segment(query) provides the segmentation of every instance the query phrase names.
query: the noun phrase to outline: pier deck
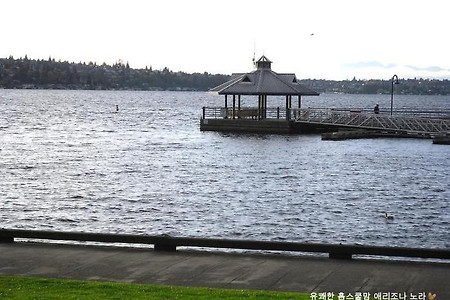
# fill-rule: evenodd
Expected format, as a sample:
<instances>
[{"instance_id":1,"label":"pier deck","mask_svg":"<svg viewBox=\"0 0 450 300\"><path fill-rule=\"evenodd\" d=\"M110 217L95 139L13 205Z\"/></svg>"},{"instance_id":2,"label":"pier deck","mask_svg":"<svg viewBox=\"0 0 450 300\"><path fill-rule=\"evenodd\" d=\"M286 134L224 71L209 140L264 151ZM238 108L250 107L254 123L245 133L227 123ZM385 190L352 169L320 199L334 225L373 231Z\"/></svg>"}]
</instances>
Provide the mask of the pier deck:
<instances>
[{"instance_id":1,"label":"pier deck","mask_svg":"<svg viewBox=\"0 0 450 300\"><path fill-rule=\"evenodd\" d=\"M435 111L431 112L411 111L393 115L383 114L375 114L359 110L325 109L293 109L267 108L263 114L253 108L241 108L237 110L216 107L212 108L204 107L200 125L201 131L232 131L278 133L298 133L316 131L336 131L343 128L348 129L376 130L381 132L405 135L409 134L428 138L443 135L450 134L450 112L443 112Z\"/></svg>"}]
</instances>

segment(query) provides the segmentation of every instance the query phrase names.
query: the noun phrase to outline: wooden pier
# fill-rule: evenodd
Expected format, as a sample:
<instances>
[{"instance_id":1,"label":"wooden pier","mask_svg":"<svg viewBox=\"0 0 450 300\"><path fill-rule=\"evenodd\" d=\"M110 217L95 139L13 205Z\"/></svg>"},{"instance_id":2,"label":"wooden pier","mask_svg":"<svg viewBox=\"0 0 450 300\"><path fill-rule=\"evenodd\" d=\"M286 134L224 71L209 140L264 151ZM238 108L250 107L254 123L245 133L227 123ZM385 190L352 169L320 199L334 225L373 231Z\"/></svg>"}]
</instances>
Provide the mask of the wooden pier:
<instances>
[{"instance_id":1,"label":"wooden pier","mask_svg":"<svg viewBox=\"0 0 450 300\"><path fill-rule=\"evenodd\" d=\"M219 131L273 133L316 133L345 131L350 132L347 138L378 137L412 137L433 138L450 133L450 112L434 112L433 116L425 111L410 111L406 114L396 114L392 116L385 114L375 114L358 110L314 109L290 108L286 109L278 108L265 108L265 119L259 119L255 113L255 108L241 108L233 113L231 108L204 107L200 125L201 131ZM437 114L440 118L435 118Z\"/></svg>"},{"instance_id":2,"label":"wooden pier","mask_svg":"<svg viewBox=\"0 0 450 300\"><path fill-rule=\"evenodd\" d=\"M230 80L210 90L225 96L224 107L203 107L199 130L208 131L253 132L262 133L290 133L333 132L341 130L366 130L392 136L408 136L432 138L436 136L442 136L450 133L450 112L435 111L431 112L410 111L399 114L386 114L370 111L365 111L354 109L320 109L302 108L301 101L303 95L318 96L319 94L298 82L295 74L275 73L271 68L272 62L263 55L255 64L257 69L249 73L237 73L232 75ZM268 98L274 96L285 97L285 107L268 107ZM258 96L258 106L251 107L242 105L242 96ZM292 97L297 97L299 105L293 105Z\"/></svg>"}]
</instances>

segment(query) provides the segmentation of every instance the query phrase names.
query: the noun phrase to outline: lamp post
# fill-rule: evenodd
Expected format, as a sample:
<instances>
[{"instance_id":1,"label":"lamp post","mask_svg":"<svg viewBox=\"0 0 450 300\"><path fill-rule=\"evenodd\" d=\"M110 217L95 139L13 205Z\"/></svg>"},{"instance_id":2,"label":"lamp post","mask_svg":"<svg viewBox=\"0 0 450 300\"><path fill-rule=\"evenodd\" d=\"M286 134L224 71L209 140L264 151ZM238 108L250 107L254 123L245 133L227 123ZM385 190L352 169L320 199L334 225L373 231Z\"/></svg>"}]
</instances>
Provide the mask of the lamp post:
<instances>
[{"instance_id":1,"label":"lamp post","mask_svg":"<svg viewBox=\"0 0 450 300\"><path fill-rule=\"evenodd\" d=\"M397 75L393 75L392 79L391 80L391 102L390 113L391 117L393 113L393 98L394 88L394 84L399 84L398 76Z\"/></svg>"}]
</instances>

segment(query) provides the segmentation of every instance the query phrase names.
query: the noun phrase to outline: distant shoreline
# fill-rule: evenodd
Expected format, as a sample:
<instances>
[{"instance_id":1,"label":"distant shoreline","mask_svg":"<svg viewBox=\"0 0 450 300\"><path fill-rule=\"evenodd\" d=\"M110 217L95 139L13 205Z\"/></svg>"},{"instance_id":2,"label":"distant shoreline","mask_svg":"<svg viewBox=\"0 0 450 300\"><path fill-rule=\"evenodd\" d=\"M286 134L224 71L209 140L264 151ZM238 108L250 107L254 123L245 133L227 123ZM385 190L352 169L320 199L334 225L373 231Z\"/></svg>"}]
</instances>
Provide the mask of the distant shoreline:
<instances>
[{"instance_id":1,"label":"distant shoreline","mask_svg":"<svg viewBox=\"0 0 450 300\"><path fill-rule=\"evenodd\" d=\"M162 70L153 70L151 66L144 69L131 69L128 63L118 62L112 65L91 63L71 63L50 58L46 60L40 60L28 59L25 55L25 58L14 59L13 57L5 58L0 58L0 88L13 89L40 89L63 90L122 90L145 91L206 91L228 80L230 75L219 74L174 72L166 67ZM297 81L321 93L366 94L391 94L391 79L381 80L377 79L363 80L354 78L350 80L301 79ZM400 85L395 85L394 93L408 95L450 95L450 81L446 79L441 80L435 79L400 79Z\"/></svg>"}]
</instances>

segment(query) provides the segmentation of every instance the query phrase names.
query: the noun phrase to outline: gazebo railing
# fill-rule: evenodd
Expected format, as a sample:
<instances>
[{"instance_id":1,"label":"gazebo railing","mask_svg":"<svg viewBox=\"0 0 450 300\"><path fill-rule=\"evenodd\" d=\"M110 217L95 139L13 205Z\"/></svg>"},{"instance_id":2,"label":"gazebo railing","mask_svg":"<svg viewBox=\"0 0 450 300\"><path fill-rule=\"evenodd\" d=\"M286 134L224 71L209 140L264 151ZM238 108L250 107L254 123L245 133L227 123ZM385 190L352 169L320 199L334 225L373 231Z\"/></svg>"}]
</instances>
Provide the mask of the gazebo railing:
<instances>
[{"instance_id":1,"label":"gazebo railing","mask_svg":"<svg viewBox=\"0 0 450 300\"><path fill-rule=\"evenodd\" d=\"M255 119L253 120L262 119L286 119L286 109L278 107L269 107L264 110L259 110L258 107L243 107L234 109L229 107L228 108L220 107L203 107L203 111L202 116L203 119Z\"/></svg>"},{"instance_id":2,"label":"gazebo railing","mask_svg":"<svg viewBox=\"0 0 450 300\"><path fill-rule=\"evenodd\" d=\"M221 119L226 118L227 114L227 109L223 107L203 107L202 110L202 119Z\"/></svg>"}]
</instances>

